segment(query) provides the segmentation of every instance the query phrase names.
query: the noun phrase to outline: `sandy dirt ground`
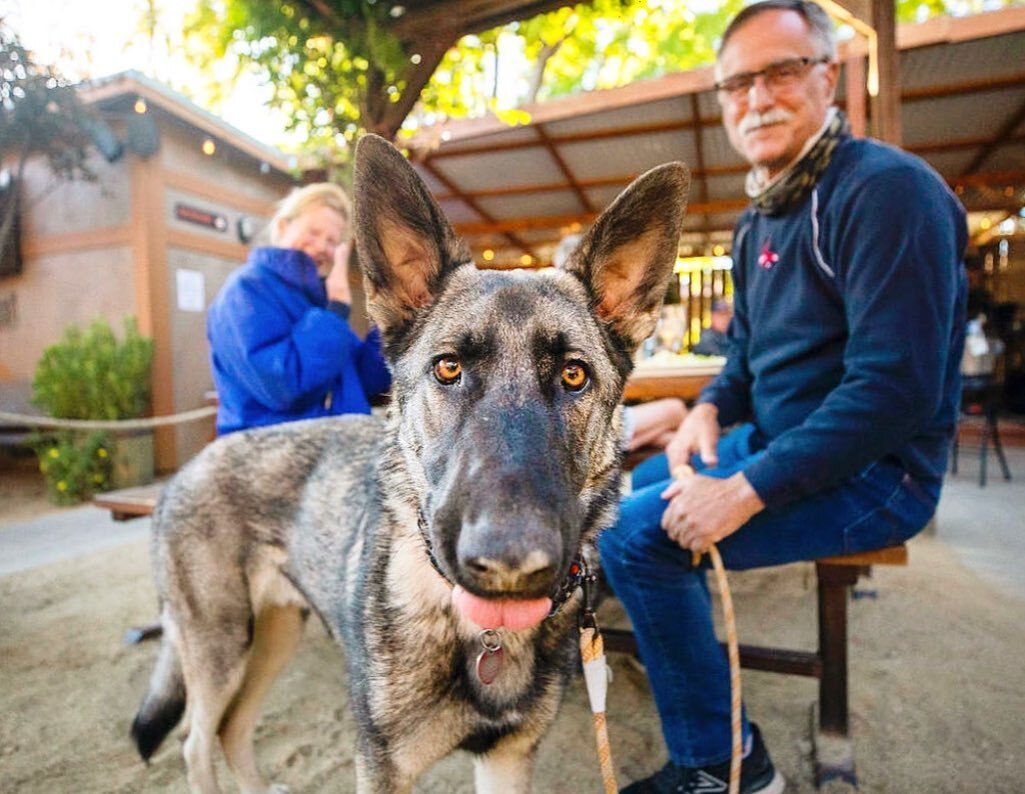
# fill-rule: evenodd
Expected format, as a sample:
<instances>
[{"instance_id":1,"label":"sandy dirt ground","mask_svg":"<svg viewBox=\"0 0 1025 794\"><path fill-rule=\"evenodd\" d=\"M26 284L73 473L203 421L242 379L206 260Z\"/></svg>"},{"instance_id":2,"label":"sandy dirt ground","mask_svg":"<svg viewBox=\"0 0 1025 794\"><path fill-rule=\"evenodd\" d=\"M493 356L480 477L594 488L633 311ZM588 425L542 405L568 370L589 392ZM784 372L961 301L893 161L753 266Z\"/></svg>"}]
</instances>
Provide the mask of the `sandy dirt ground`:
<instances>
[{"instance_id":1,"label":"sandy dirt ground","mask_svg":"<svg viewBox=\"0 0 1025 794\"><path fill-rule=\"evenodd\" d=\"M1011 794L1025 789L1025 603L991 587L961 565L944 543L922 536L911 543L911 565L906 568L877 568L851 605L850 660L852 724L861 791L871 794L981 790ZM173 733L148 767L138 760L128 738L129 722L145 688L158 643L123 646L125 629L151 621L157 612L145 541L0 578L0 791L45 793L178 792L185 790L179 738ZM354 725L347 707L340 653L319 625L312 621L300 652L269 697L256 738L259 760L267 775L299 792L350 792L355 787L352 756ZM810 648L814 643L814 576L808 564L731 575L742 642ZM746 671L743 680L749 712L762 726L775 761L794 792L814 792L809 759L810 709L817 688L813 680ZM609 698L609 731L620 785L655 769L665 760L658 725L643 673L622 656L611 656L614 677ZM601 791L590 717L582 682L578 679L539 752L533 791L572 794ZM472 791L470 758L462 753L442 762L419 784L418 792L453 794ZM621 616L605 609L605 625L621 623ZM827 791L848 791L834 783Z\"/></svg>"}]
</instances>

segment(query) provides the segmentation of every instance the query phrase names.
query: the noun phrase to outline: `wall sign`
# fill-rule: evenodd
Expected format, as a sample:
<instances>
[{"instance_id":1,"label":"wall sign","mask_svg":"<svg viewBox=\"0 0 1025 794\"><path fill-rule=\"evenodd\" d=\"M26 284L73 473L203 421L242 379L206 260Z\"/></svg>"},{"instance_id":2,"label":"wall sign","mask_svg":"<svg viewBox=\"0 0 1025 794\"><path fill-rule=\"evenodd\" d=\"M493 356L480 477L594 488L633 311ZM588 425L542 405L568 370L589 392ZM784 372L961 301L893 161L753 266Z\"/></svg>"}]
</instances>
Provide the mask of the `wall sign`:
<instances>
[{"instance_id":1,"label":"wall sign","mask_svg":"<svg viewBox=\"0 0 1025 794\"><path fill-rule=\"evenodd\" d=\"M205 278L202 272L189 269L176 269L177 305L179 310L189 312L201 312L205 310Z\"/></svg>"},{"instance_id":2,"label":"wall sign","mask_svg":"<svg viewBox=\"0 0 1025 794\"><path fill-rule=\"evenodd\" d=\"M223 232L227 230L228 224L226 217L220 214L178 202L175 206L175 217L179 220L211 228Z\"/></svg>"}]
</instances>

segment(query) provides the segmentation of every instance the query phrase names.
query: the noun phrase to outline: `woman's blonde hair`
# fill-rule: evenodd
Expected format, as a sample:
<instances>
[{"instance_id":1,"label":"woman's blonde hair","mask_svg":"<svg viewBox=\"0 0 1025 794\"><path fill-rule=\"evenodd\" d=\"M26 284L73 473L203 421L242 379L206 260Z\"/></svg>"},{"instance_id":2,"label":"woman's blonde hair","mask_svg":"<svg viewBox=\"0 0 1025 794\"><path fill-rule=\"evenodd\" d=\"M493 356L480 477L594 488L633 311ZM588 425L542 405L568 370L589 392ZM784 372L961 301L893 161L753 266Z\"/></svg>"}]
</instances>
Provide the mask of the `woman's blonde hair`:
<instances>
[{"instance_id":1,"label":"woman's blonde hair","mask_svg":"<svg viewBox=\"0 0 1025 794\"><path fill-rule=\"evenodd\" d=\"M294 190L278 204L278 208L269 225L269 231L272 244L277 244L280 232L279 228L284 226L284 222L290 221L312 208L327 207L336 211L345 219L347 230L351 219L351 202L344 190L336 184L324 182L311 184Z\"/></svg>"}]
</instances>

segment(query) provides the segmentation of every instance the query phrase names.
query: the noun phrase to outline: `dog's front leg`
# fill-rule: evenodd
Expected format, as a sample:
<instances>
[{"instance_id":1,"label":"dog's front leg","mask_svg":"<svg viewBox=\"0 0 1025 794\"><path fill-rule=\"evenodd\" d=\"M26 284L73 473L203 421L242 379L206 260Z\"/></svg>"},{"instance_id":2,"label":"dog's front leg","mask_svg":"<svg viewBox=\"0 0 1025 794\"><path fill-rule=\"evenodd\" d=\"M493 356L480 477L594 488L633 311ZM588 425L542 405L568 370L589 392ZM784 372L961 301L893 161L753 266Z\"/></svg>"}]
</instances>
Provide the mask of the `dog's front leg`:
<instances>
[{"instance_id":1,"label":"dog's front leg","mask_svg":"<svg viewBox=\"0 0 1025 794\"><path fill-rule=\"evenodd\" d=\"M504 739L485 755L476 756L474 760L474 773L476 794L528 794L530 787L530 781L537 741L535 737L520 735L511 735Z\"/></svg>"}]
</instances>

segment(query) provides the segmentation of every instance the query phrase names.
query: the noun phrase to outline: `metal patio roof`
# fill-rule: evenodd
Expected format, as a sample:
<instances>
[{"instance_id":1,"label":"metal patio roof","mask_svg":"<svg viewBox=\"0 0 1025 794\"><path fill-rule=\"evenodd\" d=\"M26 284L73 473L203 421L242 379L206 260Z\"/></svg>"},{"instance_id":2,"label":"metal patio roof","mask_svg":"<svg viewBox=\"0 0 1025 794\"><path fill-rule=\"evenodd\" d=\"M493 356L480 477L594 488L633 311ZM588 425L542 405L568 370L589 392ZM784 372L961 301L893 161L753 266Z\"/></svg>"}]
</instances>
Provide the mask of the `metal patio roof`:
<instances>
[{"instance_id":1,"label":"metal patio roof","mask_svg":"<svg viewBox=\"0 0 1025 794\"><path fill-rule=\"evenodd\" d=\"M743 189L746 166L727 141L709 67L612 89L585 93L528 107L531 123L510 128L492 117L451 122L421 131L410 144L411 158L455 226L477 252L490 248L495 266L520 266L525 254L536 264L548 264L554 246L563 235L589 223L633 178L652 166L675 159L689 164L693 179L682 252L705 253L715 244L729 245L731 226L747 202ZM900 51L900 98L904 148L923 157L949 182L972 213L988 212L997 220L1019 212L1025 200L1025 6L962 18L938 18L922 24L901 26L896 34ZM841 75L839 104L844 105L845 75Z\"/></svg>"}]
</instances>

